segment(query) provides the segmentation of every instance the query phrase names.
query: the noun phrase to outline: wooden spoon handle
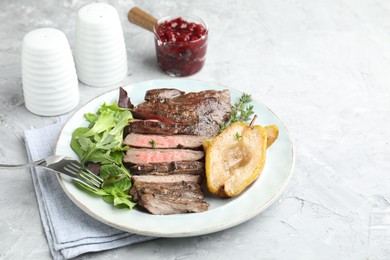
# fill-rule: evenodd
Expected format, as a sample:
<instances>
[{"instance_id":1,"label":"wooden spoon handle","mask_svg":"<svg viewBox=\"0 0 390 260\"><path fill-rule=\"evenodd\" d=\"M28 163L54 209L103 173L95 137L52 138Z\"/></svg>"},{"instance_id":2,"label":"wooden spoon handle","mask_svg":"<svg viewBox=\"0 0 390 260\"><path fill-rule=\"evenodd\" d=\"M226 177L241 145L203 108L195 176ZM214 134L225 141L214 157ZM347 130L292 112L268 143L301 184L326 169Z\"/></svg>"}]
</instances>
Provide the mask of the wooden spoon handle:
<instances>
[{"instance_id":1,"label":"wooden spoon handle","mask_svg":"<svg viewBox=\"0 0 390 260\"><path fill-rule=\"evenodd\" d=\"M153 32L154 28L157 23L157 19L156 18L137 7L133 7L128 13L128 21L143 28L149 31Z\"/></svg>"}]
</instances>

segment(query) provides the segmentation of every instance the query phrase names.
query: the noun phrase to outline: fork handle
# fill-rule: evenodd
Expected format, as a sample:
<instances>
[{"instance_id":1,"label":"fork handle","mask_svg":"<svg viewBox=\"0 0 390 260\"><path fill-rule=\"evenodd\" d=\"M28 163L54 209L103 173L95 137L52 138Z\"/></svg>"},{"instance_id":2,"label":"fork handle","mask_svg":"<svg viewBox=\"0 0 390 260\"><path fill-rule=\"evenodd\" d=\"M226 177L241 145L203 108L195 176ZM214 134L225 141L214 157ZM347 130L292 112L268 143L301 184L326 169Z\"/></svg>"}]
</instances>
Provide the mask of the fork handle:
<instances>
[{"instance_id":1,"label":"fork handle","mask_svg":"<svg viewBox=\"0 0 390 260\"><path fill-rule=\"evenodd\" d=\"M45 160L43 159L41 160L29 163L21 164L0 164L0 169L9 169L11 170L16 169L14 170L19 169L30 168L34 166L42 166L41 164L45 162Z\"/></svg>"}]
</instances>

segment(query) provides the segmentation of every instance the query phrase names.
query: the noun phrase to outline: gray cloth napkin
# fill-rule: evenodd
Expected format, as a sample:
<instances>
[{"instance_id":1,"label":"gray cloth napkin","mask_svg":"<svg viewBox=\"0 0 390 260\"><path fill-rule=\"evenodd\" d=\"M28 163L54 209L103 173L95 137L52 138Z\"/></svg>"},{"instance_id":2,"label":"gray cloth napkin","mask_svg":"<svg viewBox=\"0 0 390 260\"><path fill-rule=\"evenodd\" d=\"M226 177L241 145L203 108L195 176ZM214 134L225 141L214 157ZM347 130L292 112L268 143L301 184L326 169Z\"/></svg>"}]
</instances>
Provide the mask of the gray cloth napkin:
<instances>
[{"instance_id":1,"label":"gray cloth napkin","mask_svg":"<svg viewBox=\"0 0 390 260\"><path fill-rule=\"evenodd\" d=\"M67 196L62 189L55 175L43 169L35 168L31 169L33 183L36 193L42 223L47 239L50 250L54 259L69 259L88 252L102 251L153 239L153 237L148 237L124 232L104 224L91 217L78 208ZM35 161L54 154L54 147L59 133L64 123L64 118L60 118L58 123L39 129L29 130L25 131L25 137L26 145L30 161Z\"/></svg>"}]
</instances>

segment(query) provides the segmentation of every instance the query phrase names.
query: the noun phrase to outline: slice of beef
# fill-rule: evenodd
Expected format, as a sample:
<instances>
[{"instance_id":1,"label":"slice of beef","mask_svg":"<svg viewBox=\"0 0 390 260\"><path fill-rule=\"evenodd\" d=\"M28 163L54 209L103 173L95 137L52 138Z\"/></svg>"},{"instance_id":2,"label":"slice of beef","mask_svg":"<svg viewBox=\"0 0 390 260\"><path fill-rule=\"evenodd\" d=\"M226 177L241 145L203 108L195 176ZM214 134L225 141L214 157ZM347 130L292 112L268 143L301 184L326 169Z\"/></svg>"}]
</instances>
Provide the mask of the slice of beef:
<instances>
[{"instance_id":1,"label":"slice of beef","mask_svg":"<svg viewBox=\"0 0 390 260\"><path fill-rule=\"evenodd\" d=\"M205 167L204 163L199 161L177 161L175 162L157 163L141 164L131 165L128 167L131 173L137 175L147 174L160 175L183 174L198 174L202 176L204 175Z\"/></svg>"},{"instance_id":2,"label":"slice of beef","mask_svg":"<svg viewBox=\"0 0 390 260\"><path fill-rule=\"evenodd\" d=\"M136 182L147 183L161 184L168 183L175 183L183 181L192 182L199 184L201 183L201 179L200 176L183 174L183 175L162 176L142 175L144 176L133 176L132 178L134 184Z\"/></svg>"},{"instance_id":3,"label":"slice of beef","mask_svg":"<svg viewBox=\"0 0 390 260\"><path fill-rule=\"evenodd\" d=\"M179 123L169 123L163 122L156 120L139 120L133 119L130 123L124 130L125 136L130 133L149 134L175 135L176 134L200 135L202 135L201 131L196 125L192 125Z\"/></svg>"},{"instance_id":4,"label":"slice of beef","mask_svg":"<svg viewBox=\"0 0 390 260\"><path fill-rule=\"evenodd\" d=\"M173 98L181 95L186 93L177 89L168 88L164 88L162 89L156 89L148 90L145 94L145 95L144 99L147 101L163 101L166 99Z\"/></svg>"},{"instance_id":5,"label":"slice of beef","mask_svg":"<svg viewBox=\"0 0 390 260\"><path fill-rule=\"evenodd\" d=\"M205 156L203 151L199 151L187 149L158 149L136 148L130 148L126 153L123 159L125 163L139 164L160 163L178 161L196 161L201 159Z\"/></svg>"},{"instance_id":6,"label":"slice of beef","mask_svg":"<svg viewBox=\"0 0 390 260\"><path fill-rule=\"evenodd\" d=\"M201 121L217 122L220 124L224 122L224 118L231 112L230 95L229 90L218 91L214 90L206 90L204 91L187 93L176 96L172 98L166 98L162 101L159 99L153 99L150 101L145 102L138 105L133 109L133 114L135 118L146 119L156 119L164 122L197 123ZM154 93L162 92L162 93L166 92L166 89L154 89Z\"/></svg>"},{"instance_id":7,"label":"slice of beef","mask_svg":"<svg viewBox=\"0 0 390 260\"><path fill-rule=\"evenodd\" d=\"M177 214L189 212L201 212L205 211L209 208L209 204L205 201L200 184L200 176L181 174L183 175L163 176L154 176L150 175L140 176L133 176L132 179L133 184L130 190L130 194L135 202L142 207L149 211L150 213L158 215Z\"/></svg>"},{"instance_id":8,"label":"slice of beef","mask_svg":"<svg viewBox=\"0 0 390 260\"><path fill-rule=\"evenodd\" d=\"M206 136L186 135L167 135L145 134L139 134L131 133L126 136L124 140L124 144L132 147L153 148L182 148L197 149L201 148L204 141L211 138Z\"/></svg>"},{"instance_id":9,"label":"slice of beef","mask_svg":"<svg viewBox=\"0 0 390 260\"><path fill-rule=\"evenodd\" d=\"M218 91L214 90L206 90L204 91L188 93L169 98L147 101L136 106L132 111L134 118L141 119L154 119L168 123L178 123L188 125L195 125L199 130L200 135L211 136L217 135L220 131L219 127L229 119L231 112L230 94L229 90ZM155 97L157 91L166 92L166 89L156 89L154 95Z\"/></svg>"}]
</instances>

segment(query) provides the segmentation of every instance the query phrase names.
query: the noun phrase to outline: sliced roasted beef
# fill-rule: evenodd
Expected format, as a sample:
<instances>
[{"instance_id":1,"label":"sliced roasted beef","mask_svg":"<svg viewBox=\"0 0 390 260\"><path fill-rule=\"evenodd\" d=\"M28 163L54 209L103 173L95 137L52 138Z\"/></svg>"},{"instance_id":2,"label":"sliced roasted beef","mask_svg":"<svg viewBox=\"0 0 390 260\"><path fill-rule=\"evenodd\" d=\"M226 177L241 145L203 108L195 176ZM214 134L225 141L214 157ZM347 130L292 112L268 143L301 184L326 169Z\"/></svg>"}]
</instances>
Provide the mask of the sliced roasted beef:
<instances>
[{"instance_id":1,"label":"sliced roasted beef","mask_svg":"<svg viewBox=\"0 0 390 260\"><path fill-rule=\"evenodd\" d=\"M204 141L211 138L206 136L186 135L167 135L145 134L138 134L132 133L128 134L124 140L124 144L134 147L151 148L182 148L197 149L201 148Z\"/></svg>"},{"instance_id":2,"label":"sliced roasted beef","mask_svg":"<svg viewBox=\"0 0 390 260\"><path fill-rule=\"evenodd\" d=\"M199 161L175 161L177 162L155 163L143 164L139 164L131 165L128 167L131 173L137 175L147 174L160 175L183 174L195 174L204 175L205 167L204 163Z\"/></svg>"},{"instance_id":3,"label":"sliced roasted beef","mask_svg":"<svg viewBox=\"0 0 390 260\"><path fill-rule=\"evenodd\" d=\"M124 157L123 161L127 163L138 164L161 163L167 162L180 161L196 161L201 159L205 156L203 151L199 151L187 149L158 149L136 148L130 148L126 153Z\"/></svg>"},{"instance_id":4,"label":"sliced roasted beef","mask_svg":"<svg viewBox=\"0 0 390 260\"><path fill-rule=\"evenodd\" d=\"M125 135L130 133L149 134L175 135L176 134L200 135L204 135L207 136L207 133L202 133L199 128L195 125L184 124L178 123L169 123L163 122L156 120L132 120L129 125L125 127L124 131Z\"/></svg>"},{"instance_id":5,"label":"sliced roasted beef","mask_svg":"<svg viewBox=\"0 0 390 260\"><path fill-rule=\"evenodd\" d=\"M209 204L205 201L200 184L200 176L180 174L181 175L163 176L154 176L150 175L138 176L133 176L132 179L133 184L129 194L132 195L134 201L151 213L158 215L177 214L189 212L201 212L205 211L209 208Z\"/></svg>"},{"instance_id":6,"label":"sliced roasted beef","mask_svg":"<svg viewBox=\"0 0 390 260\"><path fill-rule=\"evenodd\" d=\"M200 176L192 175L187 175L182 175L162 176L142 175L144 176L133 176L132 179L134 182L145 183L155 183L159 184L170 183L175 183L183 181L192 182L199 184L201 183L201 179Z\"/></svg>"},{"instance_id":7,"label":"sliced roasted beef","mask_svg":"<svg viewBox=\"0 0 390 260\"><path fill-rule=\"evenodd\" d=\"M166 99L170 99L181 95L186 93L177 89L163 88L165 89L156 89L148 90L145 94L145 98L143 98L147 101L162 101Z\"/></svg>"},{"instance_id":8,"label":"sliced roasted beef","mask_svg":"<svg viewBox=\"0 0 390 260\"><path fill-rule=\"evenodd\" d=\"M156 99L139 104L132 110L134 118L141 119L154 119L168 123L177 123L196 126L200 135L210 136L214 136L218 134L220 130L220 125L227 121L230 116L231 112L230 94L229 90L218 91L214 90L206 90L203 91L177 95L172 98ZM166 93L167 89L155 89L152 96L156 96L158 92Z\"/></svg>"}]
</instances>

